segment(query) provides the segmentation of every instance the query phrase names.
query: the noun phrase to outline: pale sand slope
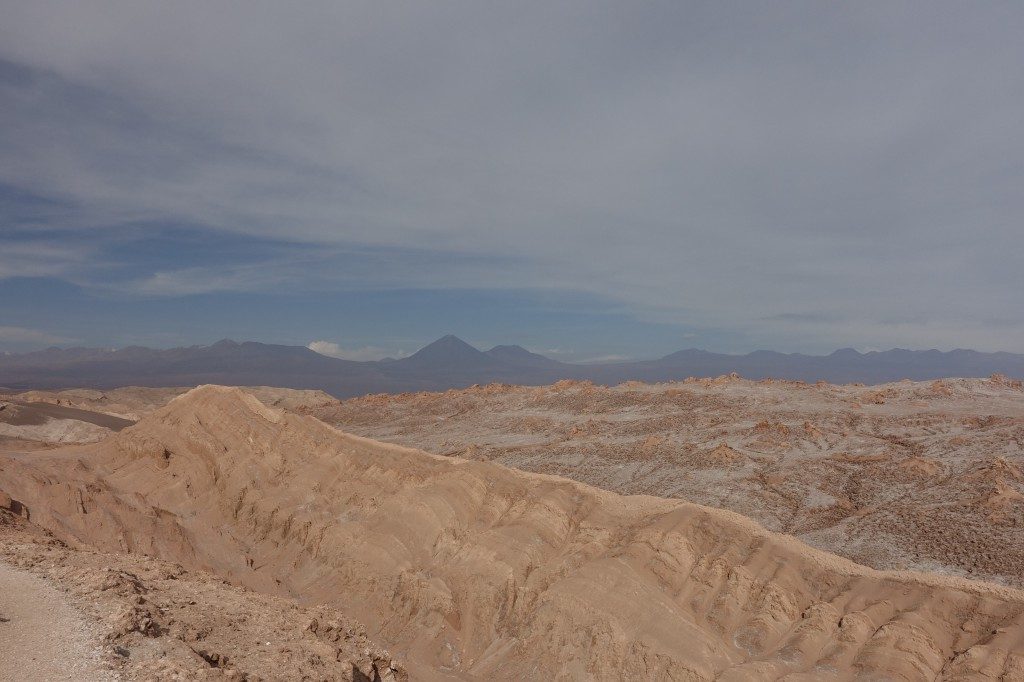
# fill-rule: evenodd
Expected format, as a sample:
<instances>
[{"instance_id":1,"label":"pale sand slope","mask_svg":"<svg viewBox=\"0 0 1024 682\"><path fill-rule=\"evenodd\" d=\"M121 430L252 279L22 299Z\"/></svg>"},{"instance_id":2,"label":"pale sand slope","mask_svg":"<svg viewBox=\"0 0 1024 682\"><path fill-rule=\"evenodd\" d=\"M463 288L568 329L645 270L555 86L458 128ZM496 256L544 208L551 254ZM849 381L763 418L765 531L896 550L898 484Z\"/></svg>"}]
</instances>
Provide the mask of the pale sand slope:
<instances>
[{"instance_id":1,"label":"pale sand slope","mask_svg":"<svg viewBox=\"0 0 1024 682\"><path fill-rule=\"evenodd\" d=\"M54 419L38 425L13 425L0 421L0 437L18 440L24 440L55 444L84 443L98 442L109 436L112 431L102 427L76 420L60 419Z\"/></svg>"},{"instance_id":2,"label":"pale sand slope","mask_svg":"<svg viewBox=\"0 0 1024 682\"><path fill-rule=\"evenodd\" d=\"M35 390L9 394L8 399L34 403L45 403L92 411L132 420L137 420L140 416L166 404L169 400L189 389L181 388L124 387L102 391L93 389Z\"/></svg>"},{"instance_id":3,"label":"pale sand slope","mask_svg":"<svg viewBox=\"0 0 1024 682\"><path fill-rule=\"evenodd\" d=\"M28 403L0 400L0 438L28 440L56 444L96 442L105 438L114 430L128 426L131 422L118 419L109 415L44 403Z\"/></svg>"},{"instance_id":4,"label":"pale sand slope","mask_svg":"<svg viewBox=\"0 0 1024 682\"><path fill-rule=\"evenodd\" d=\"M0 496L0 612L10 620L0 624L0 680L63 680L87 681L117 679L127 682L180 682L184 680L271 680L284 682L318 680L400 682L407 679L400 665L363 635L363 627L331 607L301 607L290 601L227 585L217 577L140 555L99 553L65 546L20 514L11 513L11 499Z\"/></svg>"},{"instance_id":5,"label":"pale sand slope","mask_svg":"<svg viewBox=\"0 0 1024 682\"><path fill-rule=\"evenodd\" d=\"M69 604L65 597L51 585L32 574L0 562L0 679L24 682L51 682L59 680L89 681L117 680L117 676L102 663L99 638L95 624L89 622Z\"/></svg>"},{"instance_id":6,"label":"pale sand slope","mask_svg":"<svg viewBox=\"0 0 1024 682\"><path fill-rule=\"evenodd\" d=\"M742 516L675 500L619 495L560 478L510 470L494 464L441 457L343 434L313 418L278 412L237 389L201 386L102 444L0 460L0 488L16 492L36 521L62 536L106 548L144 551L192 566L205 567L256 589L332 604L365 623L374 637L407 663L414 677L499 679L552 678L736 680L894 679L1024 679L1024 592L927 574L877 572L769 532Z\"/></svg>"},{"instance_id":7,"label":"pale sand slope","mask_svg":"<svg viewBox=\"0 0 1024 682\"><path fill-rule=\"evenodd\" d=\"M173 398L191 389L190 387L155 388L131 386L106 390L82 389L70 389L58 391L44 390L27 391L10 395L10 399L28 402L46 403L97 412L127 419L135 420L163 406ZM292 410L300 408L313 409L338 402L324 391L261 386L239 387L244 391L255 396L267 405Z\"/></svg>"},{"instance_id":8,"label":"pale sand slope","mask_svg":"<svg viewBox=\"0 0 1024 682\"><path fill-rule=\"evenodd\" d=\"M0 395L0 449L4 449L4 440L35 441L50 444L67 444L97 442L162 406L190 388L159 388L126 387L103 391L84 389L71 389L60 391L30 391L9 395ZM321 391L258 386L241 388L270 406L291 410L312 410L338 403L335 399Z\"/></svg>"},{"instance_id":9,"label":"pale sand slope","mask_svg":"<svg viewBox=\"0 0 1024 682\"><path fill-rule=\"evenodd\" d=\"M937 571L1024 587L1024 386L1004 378L905 382L873 387L748 380L726 377L661 384L630 383L612 388L571 381L544 387L487 386L458 391L365 397L313 410L313 414L345 431L443 454L486 460L530 471L564 476L620 493L674 497L742 513L769 528L875 568Z\"/></svg>"}]
</instances>

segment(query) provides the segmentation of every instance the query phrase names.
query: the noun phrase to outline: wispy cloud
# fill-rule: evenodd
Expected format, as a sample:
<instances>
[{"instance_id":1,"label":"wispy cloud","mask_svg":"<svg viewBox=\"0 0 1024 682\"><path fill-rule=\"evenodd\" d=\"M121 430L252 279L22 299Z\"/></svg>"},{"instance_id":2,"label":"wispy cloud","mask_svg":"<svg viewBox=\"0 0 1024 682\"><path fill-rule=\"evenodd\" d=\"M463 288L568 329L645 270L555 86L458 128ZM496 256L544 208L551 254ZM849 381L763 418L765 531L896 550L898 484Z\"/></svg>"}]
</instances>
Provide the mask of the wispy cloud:
<instances>
[{"instance_id":1,"label":"wispy cloud","mask_svg":"<svg viewBox=\"0 0 1024 682\"><path fill-rule=\"evenodd\" d=\"M12 237L4 238L0 235L0 279L19 277L68 277L82 270L89 258L95 256L95 251L87 246L67 245L37 239L19 240Z\"/></svg>"},{"instance_id":2,"label":"wispy cloud","mask_svg":"<svg viewBox=\"0 0 1024 682\"><path fill-rule=\"evenodd\" d=\"M336 358L360 361L379 360L387 357L400 358L408 355L402 350L388 350L374 346L366 346L358 348L346 349L333 342L321 340L309 342L308 348L319 354Z\"/></svg>"},{"instance_id":3,"label":"wispy cloud","mask_svg":"<svg viewBox=\"0 0 1024 682\"><path fill-rule=\"evenodd\" d=\"M0 326L0 343L19 349L23 347L35 347L43 345L56 345L70 343L76 340L41 330L12 326Z\"/></svg>"},{"instance_id":4,"label":"wispy cloud","mask_svg":"<svg viewBox=\"0 0 1024 682\"><path fill-rule=\"evenodd\" d=\"M142 279L130 282L128 287L123 290L126 295L172 297L221 292L242 292L265 291L280 283L281 277L274 266L247 265L243 266L204 267L157 272ZM122 290L121 285L114 285L118 290Z\"/></svg>"}]
</instances>

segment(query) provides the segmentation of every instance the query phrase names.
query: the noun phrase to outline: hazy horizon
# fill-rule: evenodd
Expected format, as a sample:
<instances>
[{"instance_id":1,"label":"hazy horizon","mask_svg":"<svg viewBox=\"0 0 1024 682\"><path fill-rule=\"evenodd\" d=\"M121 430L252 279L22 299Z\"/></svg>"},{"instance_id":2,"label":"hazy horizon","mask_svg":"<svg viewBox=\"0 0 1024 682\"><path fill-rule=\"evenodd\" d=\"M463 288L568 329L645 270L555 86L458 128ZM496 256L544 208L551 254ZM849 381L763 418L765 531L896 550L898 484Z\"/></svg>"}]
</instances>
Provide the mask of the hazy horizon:
<instances>
[{"instance_id":1,"label":"hazy horizon","mask_svg":"<svg viewBox=\"0 0 1024 682\"><path fill-rule=\"evenodd\" d=\"M452 337L482 352L503 347L518 347L532 353L570 364L609 364L640 361L657 360L674 353L689 351L704 352L717 355L744 356L756 353L776 353L786 355L804 355L808 357L825 357L851 350L863 355L896 351L926 352L935 351L946 353L956 351L987 352L966 348L904 348L900 347L859 349L851 347L843 347L820 353L804 353L768 348L760 348L746 352L730 353L694 346L684 346L656 356L642 357L616 356L601 356L588 358L560 359L556 356L563 353L556 348L554 354L549 349L526 347L510 339L499 343L477 343L465 339L457 334L446 334L440 337L422 342L408 351L400 349L392 354L385 354L380 346L370 346L358 349L346 349L333 342L317 339L307 344L277 344L256 339L239 339L223 338L212 342L192 344L185 346L159 347L141 346L153 350L171 350L177 348L207 348L226 343L240 344L249 343L303 347L326 357L358 361L394 360L407 358L429 346ZM63 346L55 345L35 350L70 350L76 348L114 352L135 346L86 347L80 346ZM0 350L1 355L17 354Z\"/></svg>"}]
</instances>

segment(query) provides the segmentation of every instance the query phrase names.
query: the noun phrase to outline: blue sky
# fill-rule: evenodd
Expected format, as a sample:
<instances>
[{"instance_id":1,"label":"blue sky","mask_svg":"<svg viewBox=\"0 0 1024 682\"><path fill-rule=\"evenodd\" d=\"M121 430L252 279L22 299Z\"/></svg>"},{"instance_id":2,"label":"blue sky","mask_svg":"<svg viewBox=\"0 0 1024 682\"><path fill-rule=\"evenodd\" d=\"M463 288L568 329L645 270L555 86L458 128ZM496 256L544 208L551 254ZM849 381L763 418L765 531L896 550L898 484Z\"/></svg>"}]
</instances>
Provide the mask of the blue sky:
<instances>
[{"instance_id":1,"label":"blue sky","mask_svg":"<svg viewBox=\"0 0 1024 682\"><path fill-rule=\"evenodd\" d=\"M567 360L657 356L690 346L737 353L761 348L807 352L894 347L1024 351L1024 227L1024 47L1024 10L1018 4L820 3L525 3L504 7L457 2L398 4L384 12L373 2L221 5L187 2L157 6L128 2L0 3L0 352L56 345L185 345L230 338L301 344L322 341L359 360L407 353L448 332L481 346L513 342Z\"/></svg>"}]
</instances>

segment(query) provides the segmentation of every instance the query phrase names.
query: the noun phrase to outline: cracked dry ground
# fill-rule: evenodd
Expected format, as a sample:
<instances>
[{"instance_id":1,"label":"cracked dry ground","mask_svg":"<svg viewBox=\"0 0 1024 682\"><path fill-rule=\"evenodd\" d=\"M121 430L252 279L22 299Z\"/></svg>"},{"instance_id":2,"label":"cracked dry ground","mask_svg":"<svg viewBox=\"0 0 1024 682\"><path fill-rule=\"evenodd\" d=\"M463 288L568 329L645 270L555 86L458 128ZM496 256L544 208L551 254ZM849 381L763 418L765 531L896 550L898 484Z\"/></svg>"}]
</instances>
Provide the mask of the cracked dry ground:
<instances>
[{"instance_id":1,"label":"cracked dry ground","mask_svg":"<svg viewBox=\"0 0 1024 682\"><path fill-rule=\"evenodd\" d=\"M865 386L746 380L729 376L655 385L632 383L606 388L583 382L564 382L546 387L485 386L456 391L364 397L304 410L344 430L437 453L490 461L534 472L557 474L621 493L676 497L741 513L774 530L791 534L810 544L876 568L932 571L1024 586L1024 390L1019 382L1000 377Z\"/></svg>"}]
</instances>

